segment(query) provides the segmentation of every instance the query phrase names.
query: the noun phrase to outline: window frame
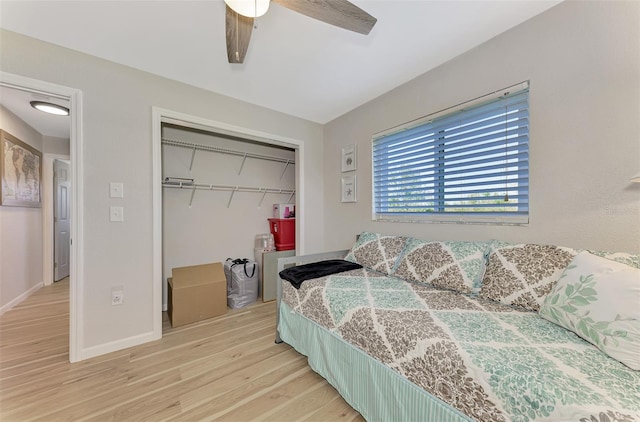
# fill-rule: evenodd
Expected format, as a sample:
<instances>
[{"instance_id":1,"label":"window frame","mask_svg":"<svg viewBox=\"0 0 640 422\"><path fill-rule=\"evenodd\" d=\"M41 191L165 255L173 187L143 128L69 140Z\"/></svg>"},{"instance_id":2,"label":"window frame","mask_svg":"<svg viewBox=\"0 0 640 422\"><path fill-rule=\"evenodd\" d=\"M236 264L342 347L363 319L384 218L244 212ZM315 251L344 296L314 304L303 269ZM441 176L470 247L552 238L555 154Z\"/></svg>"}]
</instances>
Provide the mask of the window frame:
<instances>
[{"instance_id":1,"label":"window frame","mask_svg":"<svg viewBox=\"0 0 640 422\"><path fill-rule=\"evenodd\" d=\"M530 177L529 173L530 147L529 143L530 125L526 127L526 141L518 141L518 152L525 146L526 162L521 163L517 170L518 174L527 174L516 178L519 182L521 177L526 183L526 201L520 211L514 212L485 212L443 211L444 201L444 191L440 187L440 202L433 201L433 209L440 207L440 211L428 212L420 212L386 213L377 211L378 201L376 194L377 177L376 172L376 142L402 133L408 130L418 129L422 126L426 126L435 120L443 119L461 112L472 111L486 104L492 103L503 98L526 94L526 117L529 122L530 96L530 84L528 80L437 112L380 132L372 135L372 165L371 169L372 191L372 220L387 222L438 223L509 225L528 225L530 210ZM433 184L433 199L438 195L438 186ZM510 188L509 192L516 190L520 191L523 189L519 185L514 188ZM448 153L443 149L440 154ZM433 145L438 147L434 141Z\"/></svg>"}]
</instances>

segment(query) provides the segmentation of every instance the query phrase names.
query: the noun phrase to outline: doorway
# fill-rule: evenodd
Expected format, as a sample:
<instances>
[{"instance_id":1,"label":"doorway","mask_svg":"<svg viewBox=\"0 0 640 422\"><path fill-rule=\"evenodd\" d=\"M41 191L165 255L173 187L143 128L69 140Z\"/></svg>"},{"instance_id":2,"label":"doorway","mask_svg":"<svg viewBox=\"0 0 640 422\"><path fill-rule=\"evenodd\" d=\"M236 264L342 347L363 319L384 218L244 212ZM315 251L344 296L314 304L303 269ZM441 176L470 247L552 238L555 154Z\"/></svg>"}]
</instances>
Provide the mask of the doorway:
<instances>
[{"instance_id":1,"label":"doorway","mask_svg":"<svg viewBox=\"0 0 640 422\"><path fill-rule=\"evenodd\" d=\"M294 151L295 167L295 200L298 210L302 210L305 196L304 187L304 143L298 140L214 121L169 110L152 107L152 144L153 166L152 172L153 202L153 267L154 339L162 338L163 271L162 200L162 128L165 124L191 129L255 141L276 146L288 148ZM304 231L305 223L304 212L296 213L296 252L304 255Z\"/></svg>"},{"instance_id":2,"label":"doorway","mask_svg":"<svg viewBox=\"0 0 640 422\"><path fill-rule=\"evenodd\" d=\"M82 297L79 293L82 289L82 270L83 258L81 249L77 246L82 244L82 209L78 206L82 201L82 164L79 160L82 155L82 94L79 90L22 76L0 71L0 88L23 93L33 97L44 97L68 102L70 112L69 117L69 133L68 154L66 158L70 159L68 171L69 189L67 193L70 198L68 202L67 214L69 222L68 230L70 246L67 259L69 272L69 357L70 362L76 362L82 359L82 326L83 314ZM49 267L47 262L53 261L45 250L44 246L50 243L44 240L45 234L43 229L43 282L46 280L45 274L50 274L50 279L54 278L53 266ZM52 215L43 210L42 217L43 228L52 220ZM51 236L51 251L53 251L53 236ZM42 165L48 161L44 159ZM53 156L58 153L53 151ZM49 173L45 172L43 177ZM27 107L32 107L27 103Z\"/></svg>"},{"instance_id":3,"label":"doorway","mask_svg":"<svg viewBox=\"0 0 640 422\"><path fill-rule=\"evenodd\" d=\"M223 261L230 257L255 259L258 264L258 287L262 280L262 252L256 252L256 237L270 232L269 219L274 217L273 204L293 204L295 200L295 149L209 132L165 124L162 131L163 203L163 309L167 309L167 286L164 281L171 277L173 268ZM287 222L295 224L295 219Z\"/></svg>"}]
</instances>

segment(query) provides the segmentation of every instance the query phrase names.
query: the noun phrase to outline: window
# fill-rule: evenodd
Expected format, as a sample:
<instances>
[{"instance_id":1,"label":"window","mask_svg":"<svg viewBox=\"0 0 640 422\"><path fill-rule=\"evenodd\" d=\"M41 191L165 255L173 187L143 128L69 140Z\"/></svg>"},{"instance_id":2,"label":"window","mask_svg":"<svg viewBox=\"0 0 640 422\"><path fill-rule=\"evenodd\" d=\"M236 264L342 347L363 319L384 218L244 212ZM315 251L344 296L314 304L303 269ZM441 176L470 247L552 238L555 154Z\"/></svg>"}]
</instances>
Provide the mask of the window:
<instances>
[{"instance_id":1,"label":"window","mask_svg":"<svg viewBox=\"0 0 640 422\"><path fill-rule=\"evenodd\" d=\"M525 82L384 132L373 136L373 212L375 220L403 221L476 222L482 223L517 224L528 223L529 195L529 121L528 103L529 83Z\"/></svg>"}]
</instances>

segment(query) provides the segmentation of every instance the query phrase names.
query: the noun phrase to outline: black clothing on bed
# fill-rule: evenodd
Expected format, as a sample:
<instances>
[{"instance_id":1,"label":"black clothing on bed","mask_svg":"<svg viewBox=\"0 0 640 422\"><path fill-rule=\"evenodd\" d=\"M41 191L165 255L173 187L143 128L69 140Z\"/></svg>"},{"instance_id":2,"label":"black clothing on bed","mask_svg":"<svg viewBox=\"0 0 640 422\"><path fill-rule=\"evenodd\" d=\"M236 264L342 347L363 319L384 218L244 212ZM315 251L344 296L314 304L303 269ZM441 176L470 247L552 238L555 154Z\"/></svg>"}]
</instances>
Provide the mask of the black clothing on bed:
<instances>
[{"instance_id":1,"label":"black clothing on bed","mask_svg":"<svg viewBox=\"0 0 640 422\"><path fill-rule=\"evenodd\" d=\"M302 283L306 280L318 278L350 270L362 268L363 267L359 264L344 260L337 259L335 260L329 260L311 263L293 267L282 270L279 274L281 278L288 281L297 289L299 289Z\"/></svg>"}]
</instances>

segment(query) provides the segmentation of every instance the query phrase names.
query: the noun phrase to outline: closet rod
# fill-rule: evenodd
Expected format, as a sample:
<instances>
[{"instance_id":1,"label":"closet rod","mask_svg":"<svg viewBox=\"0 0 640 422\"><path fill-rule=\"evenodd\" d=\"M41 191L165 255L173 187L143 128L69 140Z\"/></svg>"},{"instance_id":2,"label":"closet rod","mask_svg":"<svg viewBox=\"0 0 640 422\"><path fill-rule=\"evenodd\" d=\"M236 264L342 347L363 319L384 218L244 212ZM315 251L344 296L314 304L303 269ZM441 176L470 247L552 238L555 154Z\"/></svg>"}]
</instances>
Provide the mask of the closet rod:
<instances>
[{"instance_id":1,"label":"closet rod","mask_svg":"<svg viewBox=\"0 0 640 422\"><path fill-rule=\"evenodd\" d=\"M196 144L169 138L162 138L162 144L196 150L200 150L221 153L226 154L246 157L291 164L295 164L294 160L275 156L253 153L248 153L240 151L206 145Z\"/></svg>"},{"instance_id":2,"label":"closet rod","mask_svg":"<svg viewBox=\"0 0 640 422\"><path fill-rule=\"evenodd\" d=\"M239 192L260 193L265 194L269 193L274 194L287 194L291 195L290 198L295 194L295 190L288 189L272 188L247 187L224 185L202 184L187 182L163 182L162 187L173 188L195 189L204 190L225 191L230 192Z\"/></svg>"}]
</instances>

